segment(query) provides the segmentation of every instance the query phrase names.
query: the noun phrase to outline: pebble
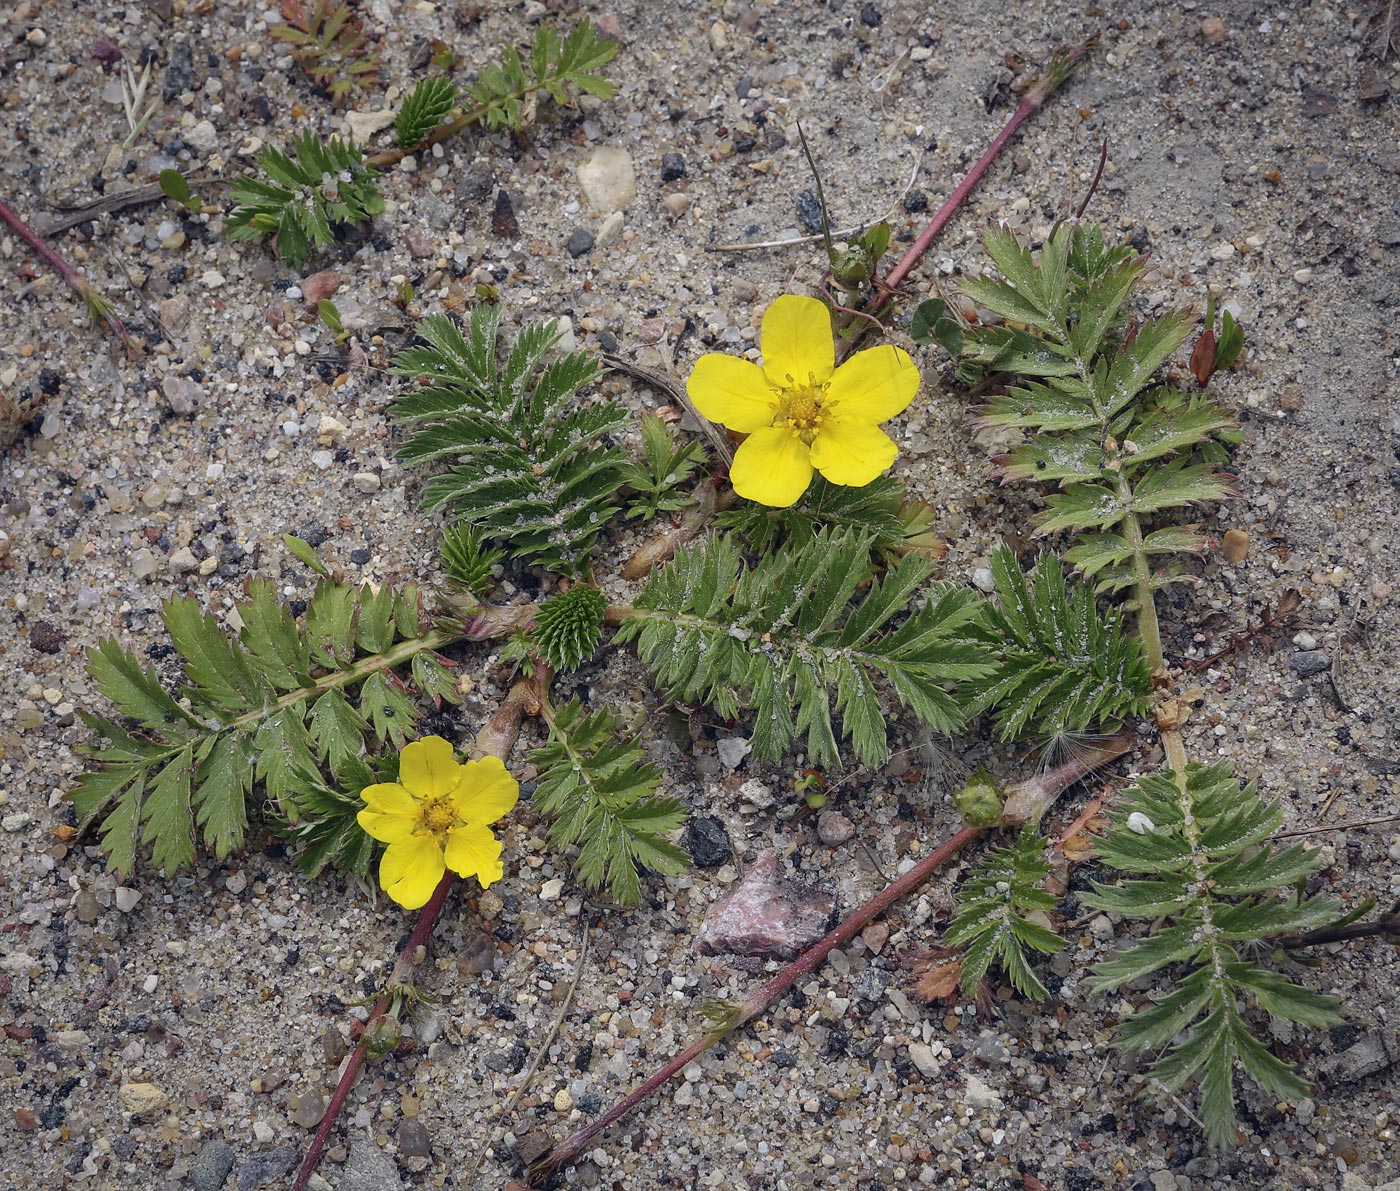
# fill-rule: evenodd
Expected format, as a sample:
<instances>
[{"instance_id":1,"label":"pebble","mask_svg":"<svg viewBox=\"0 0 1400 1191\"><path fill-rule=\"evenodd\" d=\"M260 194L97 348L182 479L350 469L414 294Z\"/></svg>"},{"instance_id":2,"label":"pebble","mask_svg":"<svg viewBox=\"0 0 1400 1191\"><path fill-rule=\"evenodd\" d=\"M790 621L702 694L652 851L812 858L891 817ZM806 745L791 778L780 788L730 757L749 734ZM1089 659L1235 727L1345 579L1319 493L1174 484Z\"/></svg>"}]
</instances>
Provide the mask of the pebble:
<instances>
[{"instance_id":1,"label":"pebble","mask_svg":"<svg viewBox=\"0 0 1400 1191\"><path fill-rule=\"evenodd\" d=\"M678 219L687 212L691 204L690 197L683 193L676 193L667 196L661 204L671 218Z\"/></svg>"},{"instance_id":2,"label":"pebble","mask_svg":"<svg viewBox=\"0 0 1400 1191\"><path fill-rule=\"evenodd\" d=\"M927 1043L915 1042L909 1045L908 1054L911 1061L919 1072L926 1078L932 1079L938 1075L941 1069L932 1049Z\"/></svg>"},{"instance_id":3,"label":"pebble","mask_svg":"<svg viewBox=\"0 0 1400 1191\"><path fill-rule=\"evenodd\" d=\"M1224 534L1221 543L1221 549L1226 562L1232 565L1238 565L1244 561L1248 554L1250 547L1250 538L1248 533L1233 527Z\"/></svg>"},{"instance_id":4,"label":"pebble","mask_svg":"<svg viewBox=\"0 0 1400 1191\"><path fill-rule=\"evenodd\" d=\"M1331 666L1330 654L1323 650L1311 650L1298 653L1289 659L1289 667L1302 677L1309 677L1326 672Z\"/></svg>"},{"instance_id":5,"label":"pebble","mask_svg":"<svg viewBox=\"0 0 1400 1191\"><path fill-rule=\"evenodd\" d=\"M372 494L379 491L382 485L380 478L374 471L361 471L354 474L351 481L353 486L363 494Z\"/></svg>"},{"instance_id":6,"label":"pebble","mask_svg":"<svg viewBox=\"0 0 1400 1191\"><path fill-rule=\"evenodd\" d=\"M196 569L200 561L194 554L190 547L182 547L171 555L168 561L168 568L172 574L184 574Z\"/></svg>"},{"instance_id":7,"label":"pebble","mask_svg":"<svg viewBox=\"0 0 1400 1191\"><path fill-rule=\"evenodd\" d=\"M964 1098L969 1107L976 1109L990 1109L1002 1107L1002 1097L974 1074L967 1074L966 1079Z\"/></svg>"},{"instance_id":8,"label":"pebble","mask_svg":"<svg viewBox=\"0 0 1400 1191\"><path fill-rule=\"evenodd\" d=\"M324 270L310 275L301 282L301 289L304 302L307 307L313 309L317 307L321 301L329 299L339 288L343 280L340 274L333 270Z\"/></svg>"},{"instance_id":9,"label":"pebble","mask_svg":"<svg viewBox=\"0 0 1400 1191\"><path fill-rule=\"evenodd\" d=\"M22 811L7 814L0 818L0 829L7 833L16 833L28 827L34 820L31 814Z\"/></svg>"},{"instance_id":10,"label":"pebble","mask_svg":"<svg viewBox=\"0 0 1400 1191\"><path fill-rule=\"evenodd\" d=\"M719 53L725 50L729 44L727 27L723 20L716 20L710 27L708 31L708 38L712 51Z\"/></svg>"},{"instance_id":11,"label":"pebble","mask_svg":"<svg viewBox=\"0 0 1400 1191\"><path fill-rule=\"evenodd\" d=\"M749 779L740 785L738 793L744 805L741 809L748 811L759 811L768 809L775 805L776 800L770 787L757 779Z\"/></svg>"},{"instance_id":12,"label":"pebble","mask_svg":"<svg viewBox=\"0 0 1400 1191\"><path fill-rule=\"evenodd\" d=\"M86 890L82 890L75 896L73 904L75 915L80 923L89 924L96 922L101 912L101 907L94 895Z\"/></svg>"},{"instance_id":13,"label":"pebble","mask_svg":"<svg viewBox=\"0 0 1400 1191\"><path fill-rule=\"evenodd\" d=\"M360 1138L353 1143L341 1173L337 1191L403 1191L395 1164L377 1148L373 1141L367 1138Z\"/></svg>"},{"instance_id":14,"label":"pebble","mask_svg":"<svg viewBox=\"0 0 1400 1191\"><path fill-rule=\"evenodd\" d=\"M694 946L701 955L729 954L791 959L822 938L835 911L835 894L794 882L785 876L777 853L767 848L746 868L742 878L708 909Z\"/></svg>"},{"instance_id":15,"label":"pebble","mask_svg":"<svg viewBox=\"0 0 1400 1191\"><path fill-rule=\"evenodd\" d=\"M818 837L823 844L829 846L837 846L850 840L855 833L855 827L852 821L839 811L830 810L824 812L818 817L817 830Z\"/></svg>"},{"instance_id":16,"label":"pebble","mask_svg":"<svg viewBox=\"0 0 1400 1191\"><path fill-rule=\"evenodd\" d=\"M1292 642L1301 650L1306 651L1316 650L1318 645L1317 638L1311 633L1305 631L1301 631L1292 638Z\"/></svg>"},{"instance_id":17,"label":"pebble","mask_svg":"<svg viewBox=\"0 0 1400 1191\"><path fill-rule=\"evenodd\" d=\"M218 133L213 123L207 120L197 122L194 127L184 134L183 139L193 148L201 153L207 154L213 152L218 146Z\"/></svg>"},{"instance_id":18,"label":"pebble","mask_svg":"<svg viewBox=\"0 0 1400 1191\"><path fill-rule=\"evenodd\" d=\"M239 1168L236 1181L237 1191L256 1191L275 1179L279 1179L292 1169L298 1160L300 1151L297 1145L287 1145L255 1154Z\"/></svg>"},{"instance_id":19,"label":"pebble","mask_svg":"<svg viewBox=\"0 0 1400 1191\"><path fill-rule=\"evenodd\" d=\"M561 1088L554 1096L552 1101L555 1111L562 1113L566 1113L572 1110L573 1106L573 1099L567 1088Z\"/></svg>"},{"instance_id":20,"label":"pebble","mask_svg":"<svg viewBox=\"0 0 1400 1191\"><path fill-rule=\"evenodd\" d=\"M271 1125L264 1120L253 1121L252 1129L253 1135L256 1141L260 1143L265 1144L273 1140L275 1136L275 1131Z\"/></svg>"},{"instance_id":21,"label":"pebble","mask_svg":"<svg viewBox=\"0 0 1400 1191\"><path fill-rule=\"evenodd\" d=\"M973 569L970 580L978 589L989 593L994 591L996 586L994 577L990 568L980 567Z\"/></svg>"},{"instance_id":22,"label":"pebble","mask_svg":"<svg viewBox=\"0 0 1400 1191\"><path fill-rule=\"evenodd\" d=\"M577 175L588 204L596 211L605 215L621 211L636 199L636 177L631 155L619 146L600 146L578 167Z\"/></svg>"},{"instance_id":23,"label":"pebble","mask_svg":"<svg viewBox=\"0 0 1400 1191\"><path fill-rule=\"evenodd\" d=\"M983 1033L971 1049L971 1053L974 1058L984 1063L995 1065L1004 1065L1010 1063L1010 1053L1004 1041L997 1035L990 1033Z\"/></svg>"},{"instance_id":24,"label":"pebble","mask_svg":"<svg viewBox=\"0 0 1400 1191\"><path fill-rule=\"evenodd\" d=\"M542 885L539 896L542 901L552 901L557 900L561 897L565 882L560 878L554 878L547 881Z\"/></svg>"},{"instance_id":25,"label":"pebble","mask_svg":"<svg viewBox=\"0 0 1400 1191\"><path fill-rule=\"evenodd\" d=\"M1205 18L1201 23L1200 28L1202 36L1208 41L1216 45L1222 44L1228 40L1228 31L1222 19L1218 17Z\"/></svg>"},{"instance_id":26,"label":"pebble","mask_svg":"<svg viewBox=\"0 0 1400 1191\"><path fill-rule=\"evenodd\" d=\"M141 900L142 892L134 888L119 886L114 890L113 900L118 911L124 914L131 912Z\"/></svg>"},{"instance_id":27,"label":"pebble","mask_svg":"<svg viewBox=\"0 0 1400 1191\"><path fill-rule=\"evenodd\" d=\"M293 1124L303 1128L311 1128L318 1124L325 1114L326 1106L322 1096L313 1089L299 1095L294 1094L288 1097L287 1103L289 1119Z\"/></svg>"},{"instance_id":28,"label":"pebble","mask_svg":"<svg viewBox=\"0 0 1400 1191\"><path fill-rule=\"evenodd\" d=\"M664 154L661 159L660 177L663 182L675 181L685 176L687 172L686 162L680 154L672 152Z\"/></svg>"},{"instance_id":29,"label":"pebble","mask_svg":"<svg viewBox=\"0 0 1400 1191\"><path fill-rule=\"evenodd\" d=\"M573 231L566 245L566 249L570 256L576 259L587 253L593 248L595 241L593 234L586 229L580 228Z\"/></svg>"},{"instance_id":30,"label":"pebble","mask_svg":"<svg viewBox=\"0 0 1400 1191\"><path fill-rule=\"evenodd\" d=\"M595 237L595 247L602 248L608 247L616 241L620 235L624 224L625 218L621 211L615 211L604 220Z\"/></svg>"},{"instance_id":31,"label":"pebble","mask_svg":"<svg viewBox=\"0 0 1400 1191\"><path fill-rule=\"evenodd\" d=\"M733 770L739 766L751 750L751 746L748 740L742 737L722 737L717 741L716 748L721 762L726 769Z\"/></svg>"},{"instance_id":32,"label":"pebble","mask_svg":"<svg viewBox=\"0 0 1400 1191\"><path fill-rule=\"evenodd\" d=\"M203 1145L189 1165L189 1178L193 1191L220 1191L234 1165L235 1155L233 1148L221 1139L213 1139Z\"/></svg>"},{"instance_id":33,"label":"pebble","mask_svg":"<svg viewBox=\"0 0 1400 1191\"><path fill-rule=\"evenodd\" d=\"M1090 933L1099 939L1108 939L1113 937L1114 931L1112 921L1105 915L1099 914L1088 923Z\"/></svg>"},{"instance_id":34,"label":"pebble","mask_svg":"<svg viewBox=\"0 0 1400 1191\"><path fill-rule=\"evenodd\" d=\"M416 1119L408 1119L401 1123L396 1132L396 1140L400 1155L406 1158L419 1157L426 1158L431 1155L431 1146L429 1133L425 1125Z\"/></svg>"},{"instance_id":35,"label":"pebble","mask_svg":"<svg viewBox=\"0 0 1400 1191\"><path fill-rule=\"evenodd\" d=\"M706 816L693 816L688 820L682 844L700 869L714 869L729 861L733 855L733 847L729 836L722 822L717 818Z\"/></svg>"},{"instance_id":36,"label":"pebble","mask_svg":"<svg viewBox=\"0 0 1400 1191\"><path fill-rule=\"evenodd\" d=\"M169 1097L161 1088L154 1084L145 1082L122 1084L118 1091L118 1101L122 1110L134 1114L150 1114L158 1112L165 1108L169 1102Z\"/></svg>"}]
</instances>

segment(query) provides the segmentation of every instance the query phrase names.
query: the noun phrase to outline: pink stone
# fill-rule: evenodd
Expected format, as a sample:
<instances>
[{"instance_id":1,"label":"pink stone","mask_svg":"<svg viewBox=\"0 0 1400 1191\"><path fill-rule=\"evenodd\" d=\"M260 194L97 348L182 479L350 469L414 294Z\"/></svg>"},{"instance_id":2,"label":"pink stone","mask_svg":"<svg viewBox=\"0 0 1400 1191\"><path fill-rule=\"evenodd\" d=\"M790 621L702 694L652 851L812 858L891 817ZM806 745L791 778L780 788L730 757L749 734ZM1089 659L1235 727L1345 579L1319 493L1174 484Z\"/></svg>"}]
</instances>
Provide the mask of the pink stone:
<instances>
[{"instance_id":1,"label":"pink stone","mask_svg":"<svg viewBox=\"0 0 1400 1191\"><path fill-rule=\"evenodd\" d=\"M770 958L792 959L820 940L826 933L835 910L835 895L788 879L783 873L780 859L773 850L764 850L749 864L740 880L709 909L696 940L696 950L703 955L729 954Z\"/></svg>"}]
</instances>

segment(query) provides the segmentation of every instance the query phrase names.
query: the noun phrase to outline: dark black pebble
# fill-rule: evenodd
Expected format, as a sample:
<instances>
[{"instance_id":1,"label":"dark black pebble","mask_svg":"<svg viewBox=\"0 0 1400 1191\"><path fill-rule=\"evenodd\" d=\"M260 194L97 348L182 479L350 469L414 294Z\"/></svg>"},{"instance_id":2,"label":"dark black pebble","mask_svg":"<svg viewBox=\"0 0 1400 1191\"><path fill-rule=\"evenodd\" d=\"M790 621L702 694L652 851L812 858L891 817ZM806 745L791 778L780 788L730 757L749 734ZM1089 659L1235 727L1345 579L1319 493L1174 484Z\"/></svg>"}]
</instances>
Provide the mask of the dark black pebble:
<instances>
[{"instance_id":1,"label":"dark black pebble","mask_svg":"<svg viewBox=\"0 0 1400 1191\"><path fill-rule=\"evenodd\" d=\"M589 252L594 245L594 236L588 230L580 228L574 231L567 242L566 249L571 257L577 258Z\"/></svg>"},{"instance_id":2,"label":"dark black pebble","mask_svg":"<svg viewBox=\"0 0 1400 1191\"><path fill-rule=\"evenodd\" d=\"M686 164L684 159L679 153L667 153L662 156L661 163L661 181L673 181L685 176L687 172Z\"/></svg>"},{"instance_id":3,"label":"dark black pebble","mask_svg":"<svg viewBox=\"0 0 1400 1191\"><path fill-rule=\"evenodd\" d=\"M902 202L903 207L906 212L915 213L926 211L928 207L928 199L926 194L918 188L913 188L906 193Z\"/></svg>"},{"instance_id":4,"label":"dark black pebble","mask_svg":"<svg viewBox=\"0 0 1400 1191\"><path fill-rule=\"evenodd\" d=\"M732 859L733 853L732 843L722 823L714 817L699 816L688 820L683 842L697 866L703 869L716 868Z\"/></svg>"},{"instance_id":5,"label":"dark black pebble","mask_svg":"<svg viewBox=\"0 0 1400 1191\"><path fill-rule=\"evenodd\" d=\"M803 190L796 195L795 203L799 220L806 232L810 234L820 234L823 229L823 222L821 205L815 193L809 190Z\"/></svg>"}]
</instances>

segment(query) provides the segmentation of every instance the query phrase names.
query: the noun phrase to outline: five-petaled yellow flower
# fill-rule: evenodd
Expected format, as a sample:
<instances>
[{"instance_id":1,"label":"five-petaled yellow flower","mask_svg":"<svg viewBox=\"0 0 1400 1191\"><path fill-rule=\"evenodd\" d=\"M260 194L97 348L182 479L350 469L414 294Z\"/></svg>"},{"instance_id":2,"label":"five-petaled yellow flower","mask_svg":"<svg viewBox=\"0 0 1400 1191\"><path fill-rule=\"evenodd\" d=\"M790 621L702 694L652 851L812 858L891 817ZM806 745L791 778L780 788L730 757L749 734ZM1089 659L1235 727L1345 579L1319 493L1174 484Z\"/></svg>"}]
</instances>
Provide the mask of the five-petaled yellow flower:
<instances>
[{"instance_id":1,"label":"five-petaled yellow flower","mask_svg":"<svg viewBox=\"0 0 1400 1191\"><path fill-rule=\"evenodd\" d=\"M744 359L713 353L701 356L689 378L686 391L702 415L748 437L737 449L729 476L738 495L774 507L791 506L809 486L814 468L833 484L866 486L894 462L897 446L877 425L906 409L919 389L920 374L907 353L888 344L863 350L837 367L828 308L816 299L788 295L777 298L766 311L761 330L762 367Z\"/></svg>"},{"instance_id":2,"label":"five-petaled yellow flower","mask_svg":"<svg viewBox=\"0 0 1400 1191\"><path fill-rule=\"evenodd\" d=\"M366 807L357 813L358 824L373 838L388 845L380 864L380 885L391 898L409 910L420 908L428 901L447 868L462 876L475 875L484 889L503 876L501 844L487 826L507 814L518 801L519 787L500 759L492 756L458 765L451 745L441 737L432 736L407 744L400 754L400 782L370 785L360 792Z\"/></svg>"}]
</instances>

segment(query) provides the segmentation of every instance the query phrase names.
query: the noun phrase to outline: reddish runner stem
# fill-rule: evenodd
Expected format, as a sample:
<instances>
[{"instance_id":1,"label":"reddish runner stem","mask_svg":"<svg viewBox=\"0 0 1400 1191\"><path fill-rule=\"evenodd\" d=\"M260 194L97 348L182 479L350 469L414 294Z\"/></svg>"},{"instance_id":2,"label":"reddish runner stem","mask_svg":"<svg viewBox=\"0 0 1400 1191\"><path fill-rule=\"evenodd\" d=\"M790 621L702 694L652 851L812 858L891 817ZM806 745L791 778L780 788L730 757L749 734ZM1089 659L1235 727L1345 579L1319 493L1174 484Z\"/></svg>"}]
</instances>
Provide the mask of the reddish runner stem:
<instances>
[{"instance_id":1,"label":"reddish runner stem","mask_svg":"<svg viewBox=\"0 0 1400 1191\"><path fill-rule=\"evenodd\" d=\"M906 253L883 280L882 289L895 290L943 229L1025 121L1042 107L1060 85L1072 75L1079 62L1094 45L1096 39L1092 38L1075 49L1055 58L1042 77L1026 92L1014 113L968 174L943 204Z\"/></svg>"},{"instance_id":2,"label":"reddish runner stem","mask_svg":"<svg viewBox=\"0 0 1400 1191\"><path fill-rule=\"evenodd\" d=\"M456 874L448 869L420 913L413 930L400 951L384 991L373 1005L367 1019L367 1025L386 1013L415 968L426 958L427 946L450 891L456 882ZM545 667L534 678L518 680L479 734L472 754L476 759L490 754L505 759L514 745L523 714L537 710L540 704L540 691L553 674ZM347 1062L297 1174L291 1191L305 1191L328 1141L335 1123L368 1056L368 1047L363 1033Z\"/></svg>"},{"instance_id":3,"label":"reddish runner stem","mask_svg":"<svg viewBox=\"0 0 1400 1191\"><path fill-rule=\"evenodd\" d=\"M125 344L130 340L122 321L106 308L105 300L98 295L88 280L49 245L7 204L0 200L0 220L13 231L42 259L54 269L71 289L82 299L94 316Z\"/></svg>"}]
</instances>

